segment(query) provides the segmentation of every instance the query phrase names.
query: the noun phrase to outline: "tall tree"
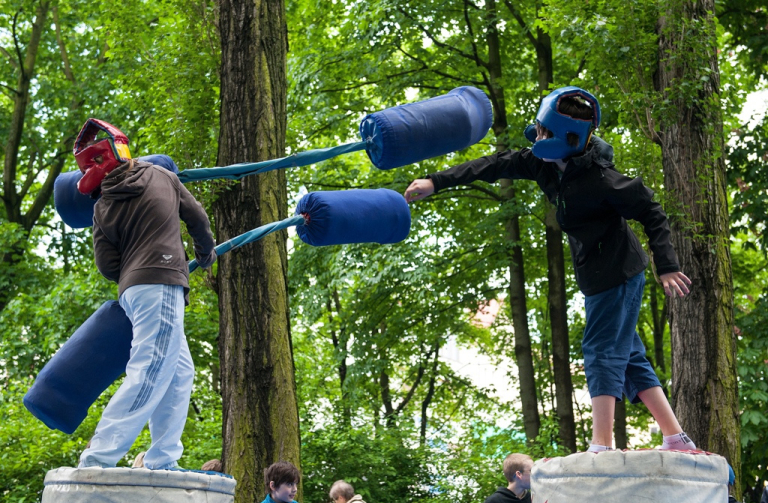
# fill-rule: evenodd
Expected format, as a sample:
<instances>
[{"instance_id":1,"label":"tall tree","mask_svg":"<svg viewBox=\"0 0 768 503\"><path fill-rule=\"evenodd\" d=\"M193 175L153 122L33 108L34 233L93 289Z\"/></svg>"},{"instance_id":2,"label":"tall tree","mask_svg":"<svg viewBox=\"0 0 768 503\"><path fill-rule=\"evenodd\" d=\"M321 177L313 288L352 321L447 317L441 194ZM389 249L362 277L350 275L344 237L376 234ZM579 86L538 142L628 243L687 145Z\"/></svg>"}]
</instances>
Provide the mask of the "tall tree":
<instances>
[{"instance_id":1,"label":"tall tree","mask_svg":"<svg viewBox=\"0 0 768 503\"><path fill-rule=\"evenodd\" d=\"M737 385L736 344L733 328L733 291L729 239L729 226L720 94L720 79L717 56L717 39L713 0L673 0L667 4L658 21L658 65L655 83L664 105L659 114L658 142L661 146L665 185L677 201L677 216L672 217L672 238L682 269L694 282L689 299L670 299L669 315L673 352L672 396L676 413L683 427L702 449L723 454L739 474L740 461L740 430Z\"/></svg>"},{"instance_id":2,"label":"tall tree","mask_svg":"<svg viewBox=\"0 0 768 503\"><path fill-rule=\"evenodd\" d=\"M272 463L283 460L299 465L299 426L288 308L286 232L280 232L255 244L220 257L217 277L220 317L219 345L223 408L223 461L226 470L238 480L236 502L258 502L263 496L262 473ZM218 165L280 157L284 154L286 125L286 72L287 30L283 0L221 0L219 11L221 50L221 108ZM250 229L285 218L287 214L287 191L284 171L276 171L228 184L219 191L214 206L215 224L218 240L223 241Z\"/></svg>"},{"instance_id":3,"label":"tall tree","mask_svg":"<svg viewBox=\"0 0 768 503\"><path fill-rule=\"evenodd\" d=\"M529 441L535 440L539 433L540 423L530 332L528 324L527 301L524 259L521 243L520 217L518 212L510 212L505 225L510 250L509 265L510 282L509 289L509 299L514 331L514 347L517 364L525 432ZM475 50L478 67L487 67L487 76L483 75L494 109L493 131L497 138L497 151L507 150L507 110L502 81L502 62L497 21L498 15L495 0L486 1L487 25L485 30L488 55L487 63L483 62ZM517 200L514 182L506 179L501 181L502 201L512 204ZM468 20L470 35L472 30Z\"/></svg>"},{"instance_id":4,"label":"tall tree","mask_svg":"<svg viewBox=\"0 0 768 503\"><path fill-rule=\"evenodd\" d=\"M32 229L37 223L53 191L53 182L61 171L65 157L60 154L48 171L44 184L38 191L29 193L42 169L38 167L37 156L45 153L34 150L28 153L23 166L19 166L20 151L24 151L23 135L31 97L31 87L36 75L38 56L41 46L41 40L51 14L51 1L41 0L35 4L34 17L24 49L19 26L24 20L24 12L22 7L12 17L11 34L14 47L11 52L2 47L2 52L9 66L17 73L15 86L4 86L12 100L12 110L4 143L2 191L3 219L20 229L9 249L2 254L2 261L5 272L0 291L0 312L17 291L19 280L14 273L15 267L22 259L25 252L25 244ZM57 34L60 38L60 26L56 18ZM71 73L68 63L65 59L67 71ZM62 43L62 55L67 56Z\"/></svg>"},{"instance_id":5,"label":"tall tree","mask_svg":"<svg viewBox=\"0 0 768 503\"><path fill-rule=\"evenodd\" d=\"M572 397L573 391L570 362L570 341L567 314L567 293L565 283L565 270L563 234L556 219L556 209L542 196L545 214L544 220L547 255L548 303L550 330L552 337L552 367L555 383L556 407L561 442L572 452L576 452L576 436ZM544 96L555 81L552 43L550 35L543 29L544 21L539 14L540 5L536 3L527 5L504 0L504 4L521 31L521 34L529 44L536 57L536 72L539 96ZM525 21L521 6L526 6L533 16L535 22ZM568 69L568 65L563 63L562 67ZM533 24L536 29L530 29Z\"/></svg>"}]
</instances>

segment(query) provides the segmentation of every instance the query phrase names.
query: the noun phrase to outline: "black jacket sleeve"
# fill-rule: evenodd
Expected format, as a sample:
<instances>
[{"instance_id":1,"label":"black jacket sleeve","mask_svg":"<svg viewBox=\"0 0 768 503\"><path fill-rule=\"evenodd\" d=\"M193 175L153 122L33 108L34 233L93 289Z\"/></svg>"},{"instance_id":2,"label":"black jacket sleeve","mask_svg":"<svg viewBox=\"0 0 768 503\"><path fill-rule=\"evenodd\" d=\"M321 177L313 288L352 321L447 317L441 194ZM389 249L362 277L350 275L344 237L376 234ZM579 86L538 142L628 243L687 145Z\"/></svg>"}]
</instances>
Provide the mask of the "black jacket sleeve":
<instances>
[{"instance_id":1,"label":"black jacket sleeve","mask_svg":"<svg viewBox=\"0 0 768 503\"><path fill-rule=\"evenodd\" d=\"M517 179L535 179L537 171L544 162L536 158L529 149L525 148L519 151L510 150L482 157L426 176L434 183L436 193L442 189L460 185L465 185L479 180L492 183L502 178Z\"/></svg>"},{"instance_id":2,"label":"black jacket sleeve","mask_svg":"<svg viewBox=\"0 0 768 503\"><path fill-rule=\"evenodd\" d=\"M659 275L680 271L679 263L674 249L671 243L671 234L667 216L659 203L653 200L653 191L644 185L640 177L633 179L612 170L605 170L606 177L612 178L609 183L611 187L607 195L607 200L621 216L628 220L635 220L641 223L649 239L649 244L653 254L654 264Z\"/></svg>"}]
</instances>

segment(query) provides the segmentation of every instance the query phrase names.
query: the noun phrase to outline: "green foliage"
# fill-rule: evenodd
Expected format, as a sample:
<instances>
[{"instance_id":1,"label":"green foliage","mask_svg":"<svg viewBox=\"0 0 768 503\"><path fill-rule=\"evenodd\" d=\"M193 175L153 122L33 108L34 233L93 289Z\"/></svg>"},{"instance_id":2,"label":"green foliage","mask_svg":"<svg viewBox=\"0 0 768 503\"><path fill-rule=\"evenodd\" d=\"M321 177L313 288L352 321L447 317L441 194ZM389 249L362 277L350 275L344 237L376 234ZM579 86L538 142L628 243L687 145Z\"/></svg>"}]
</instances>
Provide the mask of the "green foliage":
<instances>
[{"instance_id":1,"label":"green foliage","mask_svg":"<svg viewBox=\"0 0 768 503\"><path fill-rule=\"evenodd\" d=\"M80 455L96 426L100 414L91 412L78 429L71 435L49 429L26 410L22 404L22 397L32 383L27 378L11 381L7 387L3 387L0 404L0 478L0 495L5 502L14 503L40 501L45 473L49 470L64 466L76 466ZM103 396L98 403L103 407Z\"/></svg>"},{"instance_id":2,"label":"green foliage","mask_svg":"<svg viewBox=\"0 0 768 503\"><path fill-rule=\"evenodd\" d=\"M755 304L755 308L737 317L736 321L738 329L738 367L741 416L742 470L741 479L747 493L751 493L752 501L758 501L763 480L768 479L768 437L765 433L768 428L768 364L768 332L764 323L768 315L768 299L763 295Z\"/></svg>"},{"instance_id":3,"label":"green foliage","mask_svg":"<svg viewBox=\"0 0 768 503\"><path fill-rule=\"evenodd\" d=\"M759 241L760 248L764 250L768 249L768 235L765 231L768 212L768 196L765 190L768 185L768 176L763 168L768 157L768 119L764 118L761 122L751 128L747 127L736 131L733 146L728 156L729 161L728 180L730 185L734 187L731 219L732 223L731 230L732 234L749 233ZM755 246L749 242L745 246Z\"/></svg>"},{"instance_id":4,"label":"green foliage","mask_svg":"<svg viewBox=\"0 0 768 503\"><path fill-rule=\"evenodd\" d=\"M535 183L517 182L517 200L503 203L497 186L482 183L448 190L411 206L412 234L403 244L312 248L293 238L289 267L292 333L302 432L302 457L306 502L326 501L331 482L343 477L368 501L479 501L504 484L500 462L510 451L526 452L536 457L565 454L557 442L543 221L547 208ZM500 37L507 130L468 149L385 173L374 169L363 152L287 172L293 201L308 191L386 187L401 192L413 178L492 152L498 143L518 148L528 146L521 133L536 112L538 96L536 54L529 38L542 30L553 39L554 85L578 84L596 92L604 108L600 135L614 146L617 169L631 176L642 176L674 218L686 216L664 189L660 150L654 138L667 100L654 87L659 38L656 27L664 5L646 1L602 1L497 2L493 14L482 4L453 1L370 2L289 0L286 20L290 33L287 149L292 152L356 140L358 123L365 113L437 95L463 84L488 89L488 35L495 27ZM17 190L33 175L23 207L41 190L40 178L61 158L64 170L77 169L69 153L73 136L88 116L112 121L129 135L134 156L163 152L184 168L214 166L217 155L219 92L216 4L202 0L129 0L120 4L58 1L62 38L76 82L67 79L54 29L44 32L18 163ZM49 431L21 407L21 396L44 363L97 306L117 293L93 267L88 230L74 232L61 226L49 204L29 234L0 208L0 255L13 252L22 260L0 268L0 289L15 295L0 315L0 374L4 380L0 436L0 483L5 501L38 501L46 469L75 464L115 386L102 396L73 437ZM733 261L738 318L744 485L753 489L766 474L766 344L760 320L765 319L765 188L764 169L766 121L752 128L739 128L731 151L728 183L733 195ZM528 303L542 425L538 442L526 444L518 404L500 399L497 390L478 387L444 357L450 343L501 363L512 357L514 340L506 297L510 243L505 240L504 221L520 214ZM193 274L186 329L197 372L181 465L192 469L221 454L221 406L218 391L218 311L214 277L203 271ZM690 27L691 61L704 37L720 46L720 104L728 125L755 77L765 71L762 11L755 3L724 2L717 9L726 33L709 19ZM580 344L584 324L582 300L571 274L566 275L574 390L583 397L585 385ZM25 50L36 4L30 0L13 0L0 5L0 26L9 27L18 9L20 50ZM8 63L0 67L0 141L7 141L17 69ZM692 66L672 91L691 96L713 76L712 69ZM586 448L591 432L590 408L584 399L575 404L579 448ZM480 305L498 299L503 307L491 328L477 327L472 318ZM647 287L639 329L652 355L651 286ZM629 427L646 431L650 420L646 408L629 406ZM146 429L121 464L127 464L150 443ZM212 203L214 182L190 187L206 204ZM0 43L13 57L15 50L9 31L0 29ZM664 335L663 360L670 369L669 330ZM382 381L386 375L392 414L387 414Z\"/></svg>"},{"instance_id":5,"label":"green foliage","mask_svg":"<svg viewBox=\"0 0 768 503\"><path fill-rule=\"evenodd\" d=\"M327 501L329 488L336 480L343 479L353 485L355 492L362 495L364 500L387 503L423 501L426 497L433 477L429 472L427 464L429 453L426 449L409 445L407 431L375 431L368 427L349 429L330 426L328 428L307 432L302 435L302 476L305 500L315 502Z\"/></svg>"},{"instance_id":6,"label":"green foliage","mask_svg":"<svg viewBox=\"0 0 768 503\"><path fill-rule=\"evenodd\" d=\"M768 39L765 35L765 27L768 22L768 11L766 11L765 4L759 0L724 0L716 3L718 20L732 36L727 45L731 50L731 54L736 53L742 66L757 76L765 76L768 71Z\"/></svg>"},{"instance_id":7,"label":"green foliage","mask_svg":"<svg viewBox=\"0 0 768 503\"><path fill-rule=\"evenodd\" d=\"M87 417L72 435L49 429L22 406L22 398L31 385L31 379L20 379L12 382L1 391L0 408L0 493L4 502L15 503L39 501L42 494L44 476L47 471L64 466L77 466L81 454L93 433L104 408L118 387L120 382L114 383L89 410ZM182 441L186 448L180 464L186 468L198 469L209 459L220 457L221 445L221 397L212 391L206 374L198 371L189 414ZM145 428L132 448L117 466L130 466L138 453L147 450L150 444L149 431Z\"/></svg>"}]
</instances>

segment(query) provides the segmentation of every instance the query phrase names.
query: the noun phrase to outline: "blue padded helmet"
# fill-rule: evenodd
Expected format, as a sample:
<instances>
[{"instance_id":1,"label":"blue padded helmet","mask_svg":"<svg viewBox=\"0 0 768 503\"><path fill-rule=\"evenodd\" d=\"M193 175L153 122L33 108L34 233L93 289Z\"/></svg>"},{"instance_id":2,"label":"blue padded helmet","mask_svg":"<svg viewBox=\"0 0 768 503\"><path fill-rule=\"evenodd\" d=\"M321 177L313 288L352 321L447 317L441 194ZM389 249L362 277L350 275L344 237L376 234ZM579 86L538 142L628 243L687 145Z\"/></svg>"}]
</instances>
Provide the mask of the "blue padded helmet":
<instances>
[{"instance_id":1,"label":"blue padded helmet","mask_svg":"<svg viewBox=\"0 0 768 503\"><path fill-rule=\"evenodd\" d=\"M543 98L535 121L553 133L553 137L535 142L531 150L535 156L542 159L564 159L582 152L585 148L591 132L599 126L601 116L599 103L595 96L579 87L569 86L555 90ZM584 99L594 111L592 120L579 119L562 114L557 110L561 99L568 97L578 97ZM570 132L579 136L579 144L575 146L568 145L567 136ZM526 136L530 134L528 129Z\"/></svg>"}]
</instances>

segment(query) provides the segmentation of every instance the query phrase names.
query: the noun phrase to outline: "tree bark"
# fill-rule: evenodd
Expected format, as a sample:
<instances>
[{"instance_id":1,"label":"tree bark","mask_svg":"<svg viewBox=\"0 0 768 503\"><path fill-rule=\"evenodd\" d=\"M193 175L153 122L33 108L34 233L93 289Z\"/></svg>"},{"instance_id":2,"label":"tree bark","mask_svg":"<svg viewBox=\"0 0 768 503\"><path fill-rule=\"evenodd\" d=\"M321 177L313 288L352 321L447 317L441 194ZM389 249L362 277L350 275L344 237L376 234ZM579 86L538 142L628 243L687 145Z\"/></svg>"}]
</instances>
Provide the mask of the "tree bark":
<instances>
[{"instance_id":1,"label":"tree bark","mask_svg":"<svg viewBox=\"0 0 768 503\"><path fill-rule=\"evenodd\" d=\"M660 130L658 140L662 148L665 185L679 205L677 213L686 216L672 218L672 241L678 254L682 270L694 282L688 299L669 299L669 319L673 349L672 396L680 423L699 448L724 455L734 468L738 485L740 462L740 433L735 340L733 332L733 294L721 110L719 100L719 75L713 0L673 0L666 5L658 23L659 39L659 63L655 83L664 107L659 114Z\"/></svg>"},{"instance_id":2,"label":"tree bark","mask_svg":"<svg viewBox=\"0 0 768 503\"><path fill-rule=\"evenodd\" d=\"M660 288L657 282L655 281L651 284L650 303L653 325L654 352L656 367L659 370L666 376L667 370L664 352L664 333L666 325L668 304L663 301L659 307L658 297ZM662 383L662 388L667 396L669 395L668 389L666 383Z\"/></svg>"},{"instance_id":3,"label":"tree bark","mask_svg":"<svg viewBox=\"0 0 768 503\"><path fill-rule=\"evenodd\" d=\"M623 396L621 400L616 402L614 421L614 436L616 449L627 449L628 440L626 424L626 398Z\"/></svg>"},{"instance_id":4,"label":"tree bark","mask_svg":"<svg viewBox=\"0 0 768 503\"><path fill-rule=\"evenodd\" d=\"M422 401L421 408L420 439L420 445L425 445L426 441L426 434L428 418L428 409L434 397L436 380L439 361L439 348L440 350L439 340L436 340L433 350L434 350L434 356L426 396Z\"/></svg>"},{"instance_id":5,"label":"tree bark","mask_svg":"<svg viewBox=\"0 0 768 503\"><path fill-rule=\"evenodd\" d=\"M558 418L561 443L572 452L576 452L576 432L572 401L573 389L570 364L570 341L567 320L567 306L565 280L564 255L562 237L562 233L556 220L556 209L546 201L545 203L549 209L545 219L548 269L548 297L552 339L553 371L555 384L556 410Z\"/></svg>"},{"instance_id":6,"label":"tree bark","mask_svg":"<svg viewBox=\"0 0 768 503\"><path fill-rule=\"evenodd\" d=\"M556 219L556 210L544 197L544 204L548 210L545 218L548 274L548 299L553 351L553 371L555 384L556 408L558 418L560 441L572 452L576 452L576 429L572 403L573 388L570 364L570 341L567 314L567 296L565 284L565 275L563 234ZM554 81L553 70L553 57L550 36L538 27L535 46L537 59L539 92L541 96Z\"/></svg>"},{"instance_id":7,"label":"tree bark","mask_svg":"<svg viewBox=\"0 0 768 503\"><path fill-rule=\"evenodd\" d=\"M217 283L219 288L220 331L219 343L223 408L223 460L225 469L238 480L236 502L259 502L264 496L262 473L272 463L283 460L300 466L299 422L290 331L287 289L287 233L282 231L219 258ZM221 68L221 108L218 165L264 160L282 156L285 148L287 80L286 75L287 32L283 0L221 0L219 6L222 61ZM245 178L241 183L230 182L219 192L213 206L218 240L223 241L250 229L285 218L287 214L287 189L284 171L273 172Z\"/></svg>"},{"instance_id":8,"label":"tree bark","mask_svg":"<svg viewBox=\"0 0 768 503\"><path fill-rule=\"evenodd\" d=\"M510 244L509 261L510 280L509 295L515 341L514 345L519 378L524 428L528 441L533 441L539 434L540 423L530 335L528 324L524 266L522 249L520 245L521 238L519 216L513 213L505 224L507 240ZM493 107L494 117L492 128L497 139L503 139L497 145L497 150L501 151L507 148L504 140L508 126L504 92L499 82L502 77L499 37L495 21L497 17L495 0L488 0L486 4L488 24L487 37L488 54L489 90ZM501 179L502 196L506 204L516 199L513 181Z\"/></svg>"},{"instance_id":9,"label":"tree bark","mask_svg":"<svg viewBox=\"0 0 768 503\"><path fill-rule=\"evenodd\" d=\"M345 425L349 425L351 420L351 410L349 400L349 392L345 384L348 370L347 362L348 342L348 338L345 326L340 326L338 337L335 330L331 328L331 336L334 349L338 359L337 374L338 372L342 409L342 421ZM334 307L339 316L341 312L341 304L338 291L335 287L332 292L333 302L332 306L330 298L327 302L327 308L329 315L329 323L333 326L333 311Z\"/></svg>"}]
</instances>

